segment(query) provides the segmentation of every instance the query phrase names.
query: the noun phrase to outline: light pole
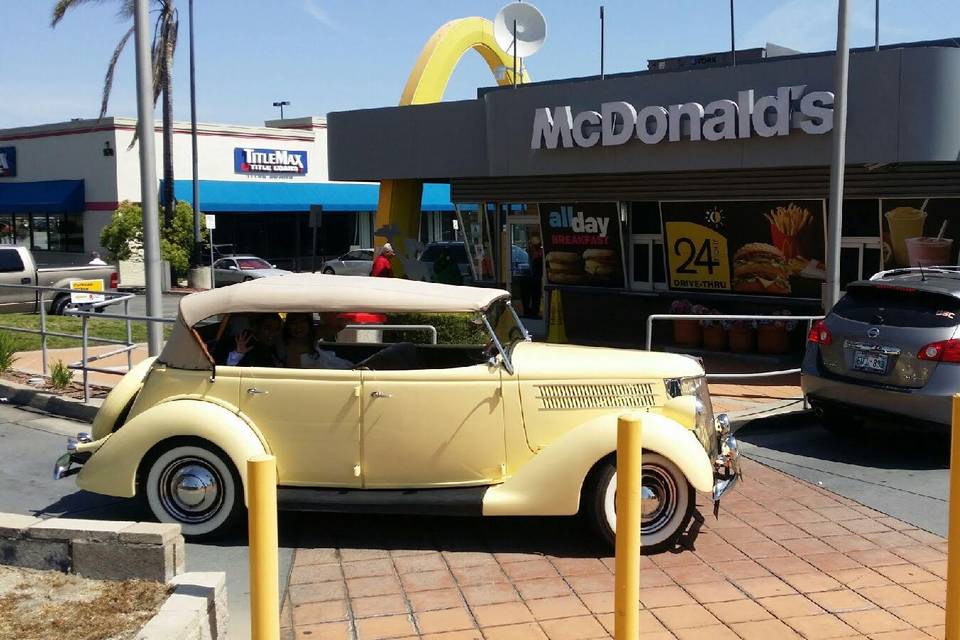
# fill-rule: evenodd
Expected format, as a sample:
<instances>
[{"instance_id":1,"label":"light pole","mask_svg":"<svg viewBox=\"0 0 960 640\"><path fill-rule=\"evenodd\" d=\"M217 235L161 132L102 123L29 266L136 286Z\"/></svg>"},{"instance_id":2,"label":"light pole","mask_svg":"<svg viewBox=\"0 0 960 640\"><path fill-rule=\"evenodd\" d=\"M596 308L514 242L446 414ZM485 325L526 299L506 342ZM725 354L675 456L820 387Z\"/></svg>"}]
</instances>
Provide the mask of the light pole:
<instances>
[{"instance_id":1,"label":"light pole","mask_svg":"<svg viewBox=\"0 0 960 640\"><path fill-rule=\"evenodd\" d=\"M191 111L191 135L192 157L192 197L194 236L194 241L193 264L199 267L201 252L200 244L202 239L200 220L199 194L198 159L196 102L195 75L194 34L194 21L193 0L189 0L188 8L189 18L189 32L190 95Z\"/></svg>"},{"instance_id":2,"label":"light pole","mask_svg":"<svg viewBox=\"0 0 960 640\"><path fill-rule=\"evenodd\" d=\"M279 107L280 111L280 120L284 119L283 107L291 105L290 101L276 101L272 103L274 107Z\"/></svg>"},{"instance_id":3,"label":"light pole","mask_svg":"<svg viewBox=\"0 0 960 640\"><path fill-rule=\"evenodd\" d=\"M138 123L140 158L141 201L143 217L143 246L145 267L146 305L147 317L162 317L159 215L157 192L154 115L152 86L153 82L152 70L149 7L149 0L135 0L134 9ZM162 344L162 325L155 322L147 322L149 356L159 355Z\"/></svg>"},{"instance_id":4,"label":"light pole","mask_svg":"<svg viewBox=\"0 0 960 640\"><path fill-rule=\"evenodd\" d=\"M847 0L839 0L838 7L837 49L835 58L834 81L834 119L828 207L828 236L826 261L827 267L827 275L824 310L828 313L840 298L840 246L842 231L842 206L845 165L846 120L847 113L846 92L848 83L849 51L847 37Z\"/></svg>"}]
</instances>

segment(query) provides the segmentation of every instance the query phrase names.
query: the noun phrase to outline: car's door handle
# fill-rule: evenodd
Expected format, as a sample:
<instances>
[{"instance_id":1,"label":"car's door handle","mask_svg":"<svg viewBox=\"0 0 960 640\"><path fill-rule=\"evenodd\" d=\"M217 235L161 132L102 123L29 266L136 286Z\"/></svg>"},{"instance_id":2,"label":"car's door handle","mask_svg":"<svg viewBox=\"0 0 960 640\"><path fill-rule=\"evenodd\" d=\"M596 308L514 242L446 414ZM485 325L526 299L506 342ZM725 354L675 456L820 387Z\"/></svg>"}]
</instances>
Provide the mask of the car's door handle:
<instances>
[{"instance_id":1,"label":"car's door handle","mask_svg":"<svg viewBox=\"0 0 960 640\"><path fill-rule=\"evenodd\" d=\"M374 391L370 394L372 398L390 398L394 395L392 394L379 391Z\"/></svg>"},{"instance_id":2,"label":"car's door handle","mask_svg":"<svg viewBox=\"0 0 960 640\"><path fill-rule=\"evenodd\" d=\"M261 395L261 394L265 395L269 393L270 392L266 390L262 390L255 388L251 387L253 388L248 388L246 391L248 395Z\"/></svg>"},{"instance_id":3,"label":"car's door handle","mask_svg":"<svg viewBox=\"0 0 960 640\"><path fill-rule=\"evenodd\" d=\"M30 284L32 283L32 279L28 277L23 277L20 282L22 283L20 284Z\"/></svg>"}]
</instances>

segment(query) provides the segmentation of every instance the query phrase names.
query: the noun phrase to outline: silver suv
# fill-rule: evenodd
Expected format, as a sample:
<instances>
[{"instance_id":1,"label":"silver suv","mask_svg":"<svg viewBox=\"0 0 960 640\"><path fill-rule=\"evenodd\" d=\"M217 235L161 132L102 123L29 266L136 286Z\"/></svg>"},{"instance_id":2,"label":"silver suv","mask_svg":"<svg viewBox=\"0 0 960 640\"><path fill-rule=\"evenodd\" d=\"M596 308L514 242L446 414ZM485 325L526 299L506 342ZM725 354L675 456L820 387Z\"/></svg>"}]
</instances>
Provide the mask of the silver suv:
<instances>
[{"instance_id":1,"label":"silver suv","mask_svg":"<svg viewBox=\"0 0 960 640\"><path fill-rule=\"evenodd\" d=\"M952 266L893 270L879 273L869 280L849 284L843 297L824 320L817 322L810 331L801 372L801 387L810 404L827 428L837 432L849 432L869 421L894 421L898 424L943 430L951 424L951 398L960 388L960 269Z\"/></svg>"}]
</instances>

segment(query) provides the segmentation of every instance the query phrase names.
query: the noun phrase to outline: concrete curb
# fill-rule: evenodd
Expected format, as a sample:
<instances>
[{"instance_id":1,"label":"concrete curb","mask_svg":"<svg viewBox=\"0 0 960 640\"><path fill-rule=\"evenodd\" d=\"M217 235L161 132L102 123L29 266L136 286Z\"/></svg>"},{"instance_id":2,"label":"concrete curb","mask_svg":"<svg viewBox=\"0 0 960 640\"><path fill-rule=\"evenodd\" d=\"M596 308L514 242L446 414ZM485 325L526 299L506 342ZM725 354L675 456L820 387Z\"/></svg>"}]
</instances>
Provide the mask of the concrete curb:
<instances>
[{"instance_id":1,"label":"concrete curb","mask_svg":"<svg viewBox=\"0 0 960 640\"><path fill-rule=\"evenodd\" d=\"M4 397L9 403L21 406L26 406L58 416L88 423L92 423L100 407L90 404L84 404L82 401L63 397L25 385L3 380L0 383L0 396Z\"/></svg>"},{"instance_id":2,"label":"concrete curb","mask_svg":"<svg viewBox=\"0 0 960 640\"><path fill-rule=\"evenodd\" d=\"M227 637L228 614L225 572L193 572L179 575L170 581L174 590L157 613L140 631L136 636L136 640L221 640Z\"/></svg>"},{"instance_id":3,"label":"concrete curb","mask_svg":"<svg viewBox=\"0 0 960 640\"><path fill-rule=\"evenodd\" d=\"M735 433L749 426L754 427L762 424L769 419L776 417L782 419L787 416L791 419L799 418L808 414L811 410L804 407L803 399L787 400L776 403L765 404L753 409L731 412L727 415L730 419L732 431Z\"/></svg>"}]
</instances>

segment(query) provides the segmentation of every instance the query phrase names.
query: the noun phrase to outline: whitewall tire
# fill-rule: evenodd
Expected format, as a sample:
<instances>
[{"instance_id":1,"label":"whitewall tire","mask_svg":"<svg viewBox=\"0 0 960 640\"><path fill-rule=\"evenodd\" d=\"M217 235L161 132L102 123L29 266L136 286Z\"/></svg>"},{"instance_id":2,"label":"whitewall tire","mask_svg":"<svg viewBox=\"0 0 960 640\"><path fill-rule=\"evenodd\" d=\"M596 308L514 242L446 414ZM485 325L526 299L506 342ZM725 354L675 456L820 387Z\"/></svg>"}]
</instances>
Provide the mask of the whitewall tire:
<instances>
[{"instance_id":1,"label":"whitewall tire","mask_svg":"<svg viewBox=\"0 0 960 640\"><path fill-rule=\"evenodd\" d=\"M694 490L682 472L672 461L657 453L645 452L643 458L642 547L643 553L656 553L673 548L689 524L695 505ZM595 467L584 488L582 511L595 531L610 545L614 545L616 526L616 498L617 476L615 458L611 457Z\"/></svg>"},{"instance_id":2,"label":"whitewall tire","mask_svg":"<svg viewBox=\"0 0 960 640\"><path fill-rule=\"evenodd\" d=\"M147 506L158 521L180 524L183 535L188 538L207 538L219 536L228 531L244 513L243 490L238 475L228 457L214 445L192 444L172 445L147 460L142 490Z\"/></svg>"}]
</instances>

